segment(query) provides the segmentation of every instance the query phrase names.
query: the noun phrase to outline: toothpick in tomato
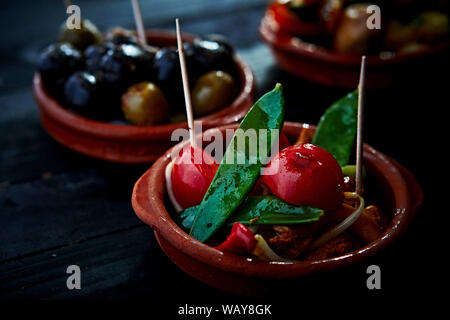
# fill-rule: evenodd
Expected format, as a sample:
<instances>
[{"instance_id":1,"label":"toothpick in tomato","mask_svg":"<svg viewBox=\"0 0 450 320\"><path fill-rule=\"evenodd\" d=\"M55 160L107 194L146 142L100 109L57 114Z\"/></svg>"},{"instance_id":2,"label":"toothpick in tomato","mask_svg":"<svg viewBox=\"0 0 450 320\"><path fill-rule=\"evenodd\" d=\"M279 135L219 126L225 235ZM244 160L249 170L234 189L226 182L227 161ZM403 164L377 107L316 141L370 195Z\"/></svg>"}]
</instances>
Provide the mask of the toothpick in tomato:
<instances>
[{"instance_id":1,"label":"toothpick in tomato","mask_svg":"<svg viewBox=\"0 0 450 320\"><path fill-rule=\"evenodd\" d=\"M174 163L171 176L173 192L178 203L184 208L191 207L200 204L217 170L218 165L210 155L202 149L194 149L190 144L179 151L179 156Z\"/></svg>"}]
</instances>

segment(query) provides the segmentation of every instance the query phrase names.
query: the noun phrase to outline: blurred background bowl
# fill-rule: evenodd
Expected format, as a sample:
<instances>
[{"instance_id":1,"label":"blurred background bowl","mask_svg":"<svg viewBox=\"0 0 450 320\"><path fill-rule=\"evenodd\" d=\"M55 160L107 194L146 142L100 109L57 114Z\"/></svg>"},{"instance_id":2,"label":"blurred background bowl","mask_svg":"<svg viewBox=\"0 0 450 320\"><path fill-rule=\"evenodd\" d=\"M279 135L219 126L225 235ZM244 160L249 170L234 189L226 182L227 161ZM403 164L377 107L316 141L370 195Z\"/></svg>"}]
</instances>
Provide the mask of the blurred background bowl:
<instances>
[{"instance_id":1,"label":"blurred background bowl","mask_svg":"<svg viewBox=\"0 0 450 320\"><path fill-rule=\"evenodd\" d=\"M361 60L361 56L352 54L345 54L303 41L299 38L280 31L276 23L271 16L266 13L260 24L259 29L260 36L270 47L277 62L282 69L294 75L310 81L324 85L347 88L355 88L358 84ZM438 72L444 72L441 67L442 61L449 56L450 40L438 45L415 52L407 53L391 53L385 52L378 55L368 55L366 62L366 83L368 88L384 88L418 81L425 77L436 77Z\"/></svg>"}]
</instances>

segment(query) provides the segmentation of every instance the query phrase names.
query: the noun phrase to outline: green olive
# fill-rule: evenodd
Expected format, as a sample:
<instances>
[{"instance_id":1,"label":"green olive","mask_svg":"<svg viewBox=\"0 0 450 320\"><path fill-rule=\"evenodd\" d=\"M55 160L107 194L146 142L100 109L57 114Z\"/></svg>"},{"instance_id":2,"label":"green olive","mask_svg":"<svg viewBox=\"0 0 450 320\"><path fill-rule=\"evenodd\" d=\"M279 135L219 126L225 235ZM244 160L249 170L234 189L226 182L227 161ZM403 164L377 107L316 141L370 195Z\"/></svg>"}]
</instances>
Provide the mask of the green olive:
<instances>
[{"instance_id":1,"label":"green olive","mask_svg":"<svg viewBox=\"0 0 450 320\"><path fill-rule=\"evenodd\" d=\"M101 41L102 37L101 33L95 25L90 21L86 19L82 19L80 25L81 29L68 29L65 22L61 27L59 35L59 42L66 42L70 43L79 50L83 50L90 45L98 43Z\"/></svg>"},{"instance_id":2,"label":"green olive","mask_svg":"<svg viewBox=\"0 0 450 320\"><path fill-rule=\"evenodd\" d=\"M169 111L169 107L166 99L160 88L153 83L149 82L140 82L128 88L128 89L122 96L122 110L126 119L133 124L140 125L154 125L165 121L168 119Z\"/></svg>"},{"instance_id":3,"label":"green olive","mask_svg":"<svg viewBox=\"0 0 450 320\"><path fill-rule=\"evenodd\" d=\"M205 74L198 79L194 87L192 94L192 101L193 111L196 116L204 116L228 105L234 100L237 89L234 79L227 73L222 71L212 71Z\"/></svg>"}]
</instances>

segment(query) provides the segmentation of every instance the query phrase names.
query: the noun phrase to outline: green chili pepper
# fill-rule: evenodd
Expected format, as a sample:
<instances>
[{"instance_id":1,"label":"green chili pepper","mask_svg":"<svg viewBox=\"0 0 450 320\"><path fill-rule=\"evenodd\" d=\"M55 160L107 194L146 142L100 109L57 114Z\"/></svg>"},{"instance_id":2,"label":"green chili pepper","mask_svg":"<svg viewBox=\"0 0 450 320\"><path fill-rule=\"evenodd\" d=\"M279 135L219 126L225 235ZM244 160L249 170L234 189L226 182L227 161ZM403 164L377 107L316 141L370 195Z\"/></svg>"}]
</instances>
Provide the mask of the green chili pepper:
<instances>
[{"instance_id":1,"label":"green chili pepper","mask_svg":"<svg viewBox=\"0 0 450 320\"><path fill-rule=\"evenodd\" d=\"M336 159L340 166L344 166L348 164L350 156L353 151L357 128L357 115L358 93L356 90L337 101L327 109L321 118L314 136L312 143L330 152Z\"/></svg>"},{"instance_id":2,"label":"green chili pepper","mask_svg":"<svg viewBox=\"0 0 450 320\"><path fill-rule=\"evenodd\" d=\"M208 239L223 225L242 203L260 175L260 171L263 166L262 157L258 149L256 154L248 152L249 147L247 143L242 149L239 142L242 138L242 133L254 132L260 148L264 137L267 144L265 147L270 151L272 144L272 130L281 130L284 113L284 101L281 83L277 84L275 88L266 94L255 103L242 121L224 155L216 174L201 203L197 208L190 233L191 236L202 242ZM264 133L260 133L260 129L265 129Z\"/></svg>"},{"instance_id":3,"label":"green chili pepper","mask_svg":"<svg viewBox=\"0 0 450 320\"><path fill-rule=\"evenodd\" d=\"M227 222L228 225L238 222L247 225L267 225L290 224L297 224L316 221L323 215L324 210L308 206L295 206L288 203L275 196L270 195L268 196L254 196L248 197L235 213L230 218ZM180 215L180 223L184 228L189 229L192 225L198 206L194 206L183 211Z\"/></svg>"}]
</instances>

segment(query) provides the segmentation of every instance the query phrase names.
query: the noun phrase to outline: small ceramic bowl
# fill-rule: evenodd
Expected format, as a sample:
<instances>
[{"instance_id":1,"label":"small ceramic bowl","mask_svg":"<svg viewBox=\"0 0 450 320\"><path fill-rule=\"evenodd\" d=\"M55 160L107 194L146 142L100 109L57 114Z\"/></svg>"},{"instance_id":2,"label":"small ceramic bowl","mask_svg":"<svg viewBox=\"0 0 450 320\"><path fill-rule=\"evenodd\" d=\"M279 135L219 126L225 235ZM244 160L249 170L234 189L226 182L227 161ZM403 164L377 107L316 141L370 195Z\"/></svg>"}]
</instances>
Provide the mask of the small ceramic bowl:
<instances>
[{"instance_id":1,"label":"small ceramic bowl","mask_svg":"<svg viewBox=\"0 0 450 320\"><path fill-rule=\"evenodd\" d=\"M309 43L278 30L278 26L268 14L262 19L259 29L260 36L271 48L274 56L281 68L292 74L313 82L325 85L348 88L355 88L358 84L361 60L361 56L341 53ZM411 53L370 55L366 60L366 86L370 88L383 88L408 83L415 80L420 80L427 75L434 76L436 71L441 69L441 63L448 53L450 45L448 41L431 48Z\"/></svg>"},{"instance_id":2,"label":"small ceramic bowl","mask_svg":"<svg viewBox=\"0 0 450 320\"><path fill-rule=\"evenodd\" d=\"M178 128L187 128L187 123L167 124L147 126L123 125L97 121L79 115L65 108L48 93L43 85L40 75L36 73L33 80L33 91L40 110L43 126L52 137L65 146L83 154L93 157L109 161L125 163L148 163L155 160L174 144L171 140L171 133ZM235 56L235 62L240 79L241 87L239 93L231 105L197 120L202 120L203 129L206 129L240 121L252 106L256 87L253 73L249 66L239 57ZM157 46L176 46L176 33L159 30L147 30L147 40L149 44ZM194 35L183 34L184 41L193 41Z\"/></svg>"},{"instance_id":3,"label":"small ceramic bowl","mask_svg":"<svg viewBox=\"0 0 450 320\"><path fill-rule=\"evenodd\" d=\"M329 271L338 267L344 267L361 261L393 242L405 229L422 201L423 196L421 188L412 174L395 162L366 144L364 150L364 159L366 168L369 175L375 178L383 193L380 197L387 206L391 220L384 233L379 239L357 250L342 256L317 261L275 262L261 261L219 251L192 238L175 223L171 217L171 206L167 199L165 188L165 169L170 160L171 150L157 160L153 165L135 184L132 196L132 205L138 217L152 228L162 249L171 260L183 270L192 276L212 286L235 293L247 295L263 295L271 291L275 279L278 287L282 286L283 281L290 281L297 278L319 272ZM302 130L316 130L311 126L286 122L283 129L290 141L295 141ZM226 128L238 128L236 124L218 128L224 134Z\"/></svg>"}]
</instances>

